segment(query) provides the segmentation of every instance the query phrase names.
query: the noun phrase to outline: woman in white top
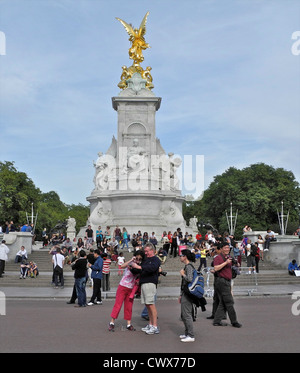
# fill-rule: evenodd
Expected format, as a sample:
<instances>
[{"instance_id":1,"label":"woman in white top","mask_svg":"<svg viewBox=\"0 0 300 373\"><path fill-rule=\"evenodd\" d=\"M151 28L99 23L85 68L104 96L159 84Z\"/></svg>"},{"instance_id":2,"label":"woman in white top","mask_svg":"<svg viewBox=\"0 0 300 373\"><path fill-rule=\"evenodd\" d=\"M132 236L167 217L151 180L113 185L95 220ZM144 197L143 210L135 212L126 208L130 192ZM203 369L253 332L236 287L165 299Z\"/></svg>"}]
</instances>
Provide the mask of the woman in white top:
<instances>
[{"instance_id":1,"label":"woman in white top","mask_svg":"<svg viewBox=\"0 0 300 373\"><path fill-rule=\"evenodd\" d=\"M263 250L264 240L261 235L258 235L257 241L260 252L261 259L263 262Z\"/></svg>"}]
</instances>

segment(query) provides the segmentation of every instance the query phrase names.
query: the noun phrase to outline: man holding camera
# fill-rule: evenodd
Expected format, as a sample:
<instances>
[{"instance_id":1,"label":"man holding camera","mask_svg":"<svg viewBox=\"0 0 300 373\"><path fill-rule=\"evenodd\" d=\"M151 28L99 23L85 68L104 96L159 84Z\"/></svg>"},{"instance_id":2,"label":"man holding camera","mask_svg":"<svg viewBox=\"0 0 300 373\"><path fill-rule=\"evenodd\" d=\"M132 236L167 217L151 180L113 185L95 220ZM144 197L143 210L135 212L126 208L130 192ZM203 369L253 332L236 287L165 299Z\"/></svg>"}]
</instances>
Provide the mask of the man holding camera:
<instances>
[{"instance_id":1,"label":"man holding camera","mask_svg":"<svg viewBox=\"0 0 300 373\"><path fill-rule=\"evenodd\" d=\"M216 276L215 281L215 290L217 294L219 301L218 307L214 316L213 326L223 326L228 325L221 322L222 318L227 310L232 326L239 328L242 326L239 322L238 324L236 313L234 307L234 300L231 291L232 269L232 260L233 258L229 256L230 248L228 242L224 242L221 246L221 253L214 258L214 268Z\"/></svg>"}]
</instances>

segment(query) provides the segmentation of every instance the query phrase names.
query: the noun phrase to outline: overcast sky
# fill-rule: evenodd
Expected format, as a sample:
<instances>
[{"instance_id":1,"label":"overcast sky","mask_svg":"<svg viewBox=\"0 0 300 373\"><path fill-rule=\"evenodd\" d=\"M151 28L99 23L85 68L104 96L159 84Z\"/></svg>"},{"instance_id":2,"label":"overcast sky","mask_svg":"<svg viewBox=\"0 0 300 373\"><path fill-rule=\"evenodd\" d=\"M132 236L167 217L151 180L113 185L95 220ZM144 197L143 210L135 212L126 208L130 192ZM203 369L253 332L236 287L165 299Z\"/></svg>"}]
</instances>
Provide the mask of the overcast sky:
<instances>
[{"instance_id":1,"label":"overcast sky","mask_svg":"<svg viewBox=\"0 0 300 373\"><path fill-rule=\"evenodd\" d=\"M242 168L260 162L290 170L300 182L300 134L300 46L291 36L300 29L300 2L296 0L187 0L183 1L173 0L0 0L0 29L1 33L0 80L0 161L14 161L17 169L26 173L43 192L56 191L64 203L71 204L84 203L94 187L93 181L94 173L93 160L97 160L97 153L108 149L113 135L117 137L117 113L112 107L111 98L118 95L121 67L132 63L128 56L129 43L126 31L114 17L118 17L138 27L146 12L150 12L147 24L146 41L152 46L144 52L143 68L151 65L155 95L162 98L161 108L156 112L156 133L165 151L181 155L204 155L204 184L206 189L215 176L224 172L230 167ZM6 42L3 54L3 34Z\"/></svg>"}]
</instances>

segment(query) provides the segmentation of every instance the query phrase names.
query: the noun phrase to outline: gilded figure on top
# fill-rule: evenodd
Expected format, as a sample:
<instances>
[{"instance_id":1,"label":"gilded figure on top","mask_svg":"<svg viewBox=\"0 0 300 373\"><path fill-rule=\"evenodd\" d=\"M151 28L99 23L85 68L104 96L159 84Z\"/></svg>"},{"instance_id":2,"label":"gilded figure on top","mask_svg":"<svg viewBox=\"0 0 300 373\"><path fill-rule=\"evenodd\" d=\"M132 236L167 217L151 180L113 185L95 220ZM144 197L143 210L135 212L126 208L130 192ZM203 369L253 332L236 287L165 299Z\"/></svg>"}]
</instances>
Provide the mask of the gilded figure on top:
<instances>
[{"instance_id":1,"label":"gilded figure on top","mask_svg":"<svg viewBox=\"0 0 300 373\"><path fill-rule=\"evenodd\" d=\"M129 58L133 60L134 64L138 64L142 62L143 62L144 59L142 51L150 47L148 43L145 42L144 36L146 32L146 26L147 18L149 14L149 12L147 12L142 21L139 29L133 29L132 25L127 23L119 18L115 18L121 22L121 23L125 28L130 37L129 36L129 40L132 44L131 48L129 50Z\"/></svg>"},{"instance_id":2,"label":"gilded figure on top","mask_svg":"<svg viewBox=\"0 0 300 373\"><path fill-rule=\"evenodd\" d=\"M119 18L115 17L125 28L130 37L129 38L130 43L131 41L131 46L129 50L129 58L133 60L132 66L128 68L124 65L122 68L121 82L118 84L119 88L123 89L127 88L127 80L131 78L134 73L141 73L142 78L146 80L146 84L145 87L151 90L154 86L152 82L152 77L150 71L152 67L148 67L144 70L139 64L144 61L143 50L151 47L146 42L144 36L146 32L146 26L147 18L150 12L147 12L142 21L140 25L139 29L131 27L133 26L127 23Z\"/></svg>"}]
</instances>

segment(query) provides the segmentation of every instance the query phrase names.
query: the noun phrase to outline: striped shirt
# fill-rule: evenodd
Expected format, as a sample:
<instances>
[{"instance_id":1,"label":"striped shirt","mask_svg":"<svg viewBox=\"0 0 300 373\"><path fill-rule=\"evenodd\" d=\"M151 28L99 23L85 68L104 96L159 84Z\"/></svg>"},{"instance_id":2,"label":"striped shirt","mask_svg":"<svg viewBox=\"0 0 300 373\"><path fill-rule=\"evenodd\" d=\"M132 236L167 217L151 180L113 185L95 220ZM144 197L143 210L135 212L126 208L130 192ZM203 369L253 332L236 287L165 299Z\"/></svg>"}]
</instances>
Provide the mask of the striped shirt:
<instances>
[{"instance_id":1,"label":"striped shirt","mask_svg":"<svg viewBox=\"0 0 300 373\"><path fill-rule=\"evenodd\" d=\"M111 259L107 258L103 260L103 264L102 273L107 274L110 272Z\"/></svg>"}]
</instances>

